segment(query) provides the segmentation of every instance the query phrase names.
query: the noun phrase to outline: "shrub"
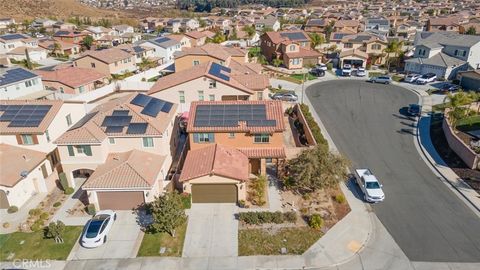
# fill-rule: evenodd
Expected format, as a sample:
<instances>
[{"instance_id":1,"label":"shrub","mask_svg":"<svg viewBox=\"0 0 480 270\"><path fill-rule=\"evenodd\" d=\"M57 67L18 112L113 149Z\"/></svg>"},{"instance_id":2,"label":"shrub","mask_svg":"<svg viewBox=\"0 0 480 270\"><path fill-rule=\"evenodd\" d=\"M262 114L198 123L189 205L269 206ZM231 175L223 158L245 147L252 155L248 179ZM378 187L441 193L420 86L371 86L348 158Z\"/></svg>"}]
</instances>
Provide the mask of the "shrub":
<instances>
[{"instance_id":1,"label":"shrub","mask_svg":"<svg viewBox=\"0 0 480 270\"><path fill-rule=\"evenodd\" d=\"M333 68L333 64L332 63L328 63L327 66L327 70L331 71Z\"/></svg>"},{"instance_id":2,"label":"shrub","mask_svg":"<svg viewBox=\"0 0 480 270\"><path fill-rule=\"evenodd\" d=\"M251 201L254 205L263 206L266 202L264 198L264 197L266 190L266 184L267 180L266 180L265 176L261 176L256 179L251 181L250 188L249 197Z\"/></svg>"},{"instance_id":3,"label":"shrub","mask_svg":"<svg viewBox=\"0 0 480 270\"><path fill-rule=\"evenodd\" d=\"M297 220L297 216L296 212L292 211L288 212L283 213L284 219L286 222L295 223Z\"/></svg>"},{"instance_id":4,"label":"shrub","mask_svg":"<svg viewBox=\"0 0 480 270\"><path fill-rule=\"evenodd\" d=\"M238 202L238 206L242 208L244 208L246 204L244 200L239 200Z\"/></svg>"},{"instance_id":5,"label":"shrub","mask_svg":"<svg viewBox=\"0 0 480 270\"><path fill-rule=\"evenodd\" d=\"M29 213L30 216L39 216L41 214L41 210L37 208L33 208L35 209L30 209L28 213Z\"/></svg>"},{"instance_id":6,"label":"shrub","mask_svg":"<svg viewBox=\"0 0 480 270\"><path fill-rule=\"evenodd\" d=\"M270 213L271 223L279 224L284 223L285 219L284 221L284 216L282 212L278 211L277 211L273 213Z\"/></svg>"},{"instance_id":7,"label":"shrub","mask_svg":"<svg viewBox=\"0 0 480 270\"><path fill-rule=\"evenodd\" d=\"M346 199L344 195L342 194L338 194L334 197L335 199L335 201L340 204L341 204L345 203Z\"/></svg>"},{"instance_id":8,"label":"shrub","mask_svg":"<svg viewBox=\"0 0 480 270\"><path fill-rule=\"evenodd\" d=\"M74 193L74 189L71 187L67 187L64 192L64 194L69 195L73 193Z\"/></svg>"},{"instance_id":9,"label":"shrub","mask_svg":"<svg viewBox=\"0 0 480 270\"><path fill-rule=\"evenodd\" d=\"M302 199L305 200L310 200L311 199L311 195L308 193L306 193L302 195Z\"/></svg>"},{"instance_id":10,"label":"shrub","mask_svg":"<svg viewBox=\"0 0 480 270\"><path fill-rule=\"evenodd\" d=\"M4 222L2 225L2 227L6 229L10 227L10 223L8 222Z\"/></svg>"},{"instance_id":11,"label":"shrub","mask_svg":"<svg viewBox=\"0 0 480 270\"><path fill-rule=\"evenodd\" d=\"M18 207L16 206L11 206L7 209L7 213L16 213L18 211Z\"/></svg>"},{"instance_id":12,"label":"shrub","mask_svg":"<svg viewBox=\"0 0 480 270\"><path fill-rule=\"evenodd\" d=\"M95 216L96 210L95 205L93 204L89 204L87 207L87 212L88 214L93 216L94 214Z\"/></svg>"},{"instance_id":13,"label":"shrub","mask_svg":"<svg viewBox=\"0 0 480 270\"><path fill-rule=\"evenodd\" d=\"M181 196L183 207L185 209L190 209L191 207L191 194L189 193L182 193Z\"/></svg>"},{"instance_id":14,"label":"shrub","mask_svg":"<svg viewBox=\"0 0 480 270\"><path fill-rule=\"evenodd\" d=\"M313 137L314 137L317 144L322 145L326 147L328 147L328 143L322 134L320 129L318 125L310 112L309 107L305 104L300 104L300 109L304 116L309 127L312 132Z\"/></svg>"},{"instance_id":15,"label":"shrub","mask_svg":"<svg viewBox=\"0 0 480 270\"><path fill-rule=\"evenodd\" d=\"M270 223L280 224L285 222L285 218L283 213L279 211L273 212L263 211L261 212L243 212L239 213L239 220L246 223L246 224L255 225L261 224Z\"/></svg>"},{"instance_id":16,"label":"shrub","mask_svg":"<svg viewBox=\"0 0 480 270\"><path fill-rule=\"evenodd\" d=\"M40 213L40 219L44 220L48 220L49 216L49 213L45 212L44 211L41 215Z\"/></svg>"},{"instance_id":17,"label":"shrub","mask_svg":"<svg viewBox=\"0 0 480 270\"><path fill-rule=\"evenodd\" d=\"M257 213L258 212L242 212L240 213L239 214L239 220L248 224L255 225L260 224L259 217Z\"/></svg>"},{"instance_id":18,"label":"shrub","mask_svg":"<svg viewBox=\"0 0 480 270\"><path fill-rule=\"evenodd\" d=\"M321 229L322 225L323 227L323 220L319 214L314 214L310 216L309 221L309 226L314 229Z\"/></svg>"},{"instance_id":19,"label":"shrub","mask_svg":"<svg viewBox=\"0 0 480 270\"><path fill-rule=\"evenodd\" d=\"M65 191L69 186L67 178L65 173L64 172L60 172L62 173L59 173L59 180L63 190Z\"/></svg>"},{"instance_id":20,"label":"shrub","mask_svg":"<svg viewBox=\"0 0 480 270\"><path fill-rule=\"evenodd\" d=\"M61 204L61 202L56 202L53 204L53 208L54 206L55 208L60 206Z\"/></svg>"},{"instance_id":21,"label":"shrub","mask_svg":"<svg viewBox=\"0 0 480 270\"><path fill-rule=\"evenodd\" d=\"M43 229L44 226L43 221L39 220L36 221L36 222L32 224L30 228L32 231L37 232Z\"/></svg>"}]
</instances>

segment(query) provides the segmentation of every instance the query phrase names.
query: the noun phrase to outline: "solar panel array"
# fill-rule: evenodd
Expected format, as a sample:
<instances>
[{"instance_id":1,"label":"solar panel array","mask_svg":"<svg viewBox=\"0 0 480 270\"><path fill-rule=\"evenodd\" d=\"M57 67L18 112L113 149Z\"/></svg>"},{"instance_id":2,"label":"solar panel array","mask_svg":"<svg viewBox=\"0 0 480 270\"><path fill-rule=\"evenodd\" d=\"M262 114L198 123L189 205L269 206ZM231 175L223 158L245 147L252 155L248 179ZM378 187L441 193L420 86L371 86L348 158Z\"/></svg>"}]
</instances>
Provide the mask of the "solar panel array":
<instances>
[{"instance_id":1,"label":"solar panel array","mask_svg":"<svg viewBox=\"0 0 480 270\"><path fill-rule=\"evenodd\" d=\"M222 105L217 104L213 105L197 105L194 123L194 127L237 127L240 121L246 121L248 127L253 127L276 126L276 120L271 120L267 119L266 108L265 104L248 104Z\"/></svg>"},{"instance_id":2,"label":"solar panel array","mask_svg":"<svg viewBox=\"0 0 480 270\"><path fill-rule=\"evenodd\" d=\"M8 127L38 127L45 117L49 111L52 106L50 105L0 105L0 111L3 111L3 113L0 117L0 122L10 122Z\"/></svg>"},{"instance_id":3,"label":"solar panel array","mask_svg":"<svg viewBox=\"0 0 480 270\"><path fill-rule=\"evenodd\" d=\"M281 37L286 38L288 38L290 40L306 40L307 38L305 36L302 32L287 32L283 33L280 33Z\"/></svg>"},{"instance_id":4,"label":"solar panel array","mask_svg":"<svg viewBox=\"0 0 480 270\"><path fill-rule=\"evenodd\" d=\"M132 118L132 116L124 115L120 116L116 116L112 115L113 116L106 116L103 121L102 126L107 127L122 127L126 126L131 123L130 122Z\"/></svg>"},{"instance_id":5,"label":"solar panel array","mask_svg":"<svg viewBox=\"0 0 480 270\"><path fill-rule=\"evenodd\" d=\"M146 131L148 124L146 123L130 123L127 130L127 134L144 134Z\"/></svg>"},{"instance_id":6,"label":"solar panel array","mask_svg":"<svg viewBox=\"0 0 480 270\"><path fill-rule=\"evenodd\" d=\"M341 39L345 36L349 35L351 34L341 33L335 33L333 36L334 39Z\"/></svg>"},{"instance_id":7,"label":"solar panel array","mask_svg":"<svg viewBox=\"0 0 480 270\"><path fill-rule=\"evenodd\" d=\"M155 98L141 94L139 94L129 103L145 108L140 112L143 114L148 115L152 117L156 117L160 111L161 112L169 113L172 107L173 107L173 103L168 102L160 99Z\"/></svg>"},{"instance_id":8,"label":"solar panel array","mask_svg":"<svg viewBox=\"0 0 480 270\"><path fill-rule=\"evenodd\" d=\"M230 78L227 74L231 73L231 69L229 68L216 63L212 63L208 73L211 75L212 75L223 80L228 81L230 80Z\"/></svg>"},{"instance_id":9,"label":"solar panel array","mask_svg":"<svg viewBox=\"0 0 480 270\"><path fill-rule=\"evenodd\" d=\"M7 34L5 35L1 35L0 38L4 40L9 40L22 39L26 39L26 37L20 34Z\"/></svg>"},{"instance_id":10,"label":"solar panel array","mask_svg":"<svg viewBox=\"0 0 480 270\"><path fill-rule=\"evenodd\" d=\"M17 82L32 78L39 76L31 72L21 68L14 68L16 69L11 69L7 70L4 74L0 75L0 86L6 85Z\"/></svg>"}]
</instances>

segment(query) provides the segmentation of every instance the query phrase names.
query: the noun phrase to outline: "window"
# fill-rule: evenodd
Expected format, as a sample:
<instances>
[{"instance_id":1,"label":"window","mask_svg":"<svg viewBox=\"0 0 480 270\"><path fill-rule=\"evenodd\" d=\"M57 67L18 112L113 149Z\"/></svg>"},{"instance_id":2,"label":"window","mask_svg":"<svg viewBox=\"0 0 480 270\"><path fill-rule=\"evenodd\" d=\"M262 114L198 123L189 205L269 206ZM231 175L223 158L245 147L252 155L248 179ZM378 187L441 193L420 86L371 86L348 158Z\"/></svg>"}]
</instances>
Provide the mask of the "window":
<instances>
[{"instance_id":1,"label":"window","mask_svg":"<svg viewBox=\"0 0 480 270\"><path fill-rule=\"evenodd\" d=\"M27 145L32 145L34 144L33 137L34 136L30 135L23 134L21 135L22 143L22 144Z\"/></svg>"},{"instance_id":2,"label":"window","mask_svg":"<svg viewBox=\"0 0 480 270\"><path fill-rule=\"evenodd\" d=\"M25 86L28 87L32 86L32 81L30 80L26 81L25 82Z\"/></svg>"},{"instance_id":3,"label":"window","mask_svg":"<svg viewBox=\"0 0 480 270\"><path fill-rule=\"evenodd\" d=\"M295 65L299 65L300 63L300 59L298 58L296 58L292 60L292 64Z\"/></svg>"},{"instance_id":4,"label":"window","mask_svg":"<svg viewBox=\"0 0 480 270\"><path fill-rule=\"evenodd\" d=\"M199 65L200 63L200 61L196 60L193 61L193 66Z\"/></svg>"},{"instance_id":5,"label":"window","mask_svg":"<svg viewBox=\"0 0 480 270\"><path fill-rule=\"evenodd\" d=\"M215 88L216 88L216 81L214 80L210 80L209 87L210 89Z\"/></svg>"},{"instance_id":6,"label":"window","mask_svg":"<svg viewBox=\"0 0 480 270\"><path fill-rule=\"evenodd\" d=\"M344 48L353 48L353 44L351 43L345 43L344 46Z\"/></svg>"},{"instance_id":7,"label":"window","mask_svg":"<svg viewBox=\"0 0 480 270\"><path fill-rule=\"evenodd\" d=\"M215 101L215 96L216 95L213 94L209 95L209 101Z\"/></svg>"},{"instance_id":8,"label":"window","mask_svg":"<svg viewBox=\"0 0 480 270\"><path fill-rule=\"evenodd\" d=\"M115 66L117 67L118 66L118 62L115 62Z\"/></svg>"},{"instance_id":9,"label":"window","mask_svg":"<svg viewBox=\"0 0 480 270\"><path fill-rule=\"evenodd\" d=\"M64 88L62 87L60 87L60 92L63 93L64 93Z\"/></svg>"},{"instance_id":10,"label":"window","mask_svg":"<svg viewBox=\"0 0 480 270\"><path fill-rule=\"evenodd\" d=\"M115 144L115 138L111 137L109 137L109 143L111 144Z\"/></svg>"},{"instance_id":11,"label":"window","mask_svg":"<svg viewBox=\"0 0 480 270\"><path fill-rule=\"evenodd\" d=\"M254 137L254 143L269 143L269 135L267 134L255 134Z\"/></svg>"},{"instance_id":12,"label":"window","mask_svg":"<svg viewBox=\"0 0 480 270\"><path fill-rule=\"evenodd\" d=\"M295 51L295 45L290 45L290 51Z\"/></svg>"},{"instance_id":13,"label":"window","mask_svg":"<svg viewBox=\"0 0 480 270\"><path fill-rule=\"evenodd\" d=\"M85 152L83 146L75 146L75 147L77 154L84 154Z\"/></svg>"},{"instance_id":14,"label":"window","mask_svg":"<svg viewBox=\"0 0 480 270\"><path fill-rule=\"evenodd\" d=\"M228 136L228 138L235 138L235 133L229 133Z\"/></svg>"},{"instance_id":15,"label":"window","mask_svg":"<svg viewBox=\"0 0 480 270\"><path fill-rule=\"evenodd\" d=\"M50 142L51 139L50 138L49 131L47 130L45 131L45 135L48 143L49 142Z\"/></svg>"},{"instance_id":16,"label":"window","mask_svg":"<svg viewBox=\"0 0 480 270\"><path fill-rule=\"evenodd\" d=\"M80 86L79 89L79 93L83 93L84 91L84 86Z\"/></svg>"},{"instance_id":17,"label":"window","mask_svg":"<svg viewBox=\"0 0 480 270\"><path fill-rule=\"evenodd\" d=\"M457 56L458 54L458 50L455 50L454 55Z\"/></svg>"},{"instance_id":18,"label":"window","mask_svg":"<svg viewBox=\"0 0 480 270\"><path fill-rule=\"evenodd\" d=\"M203 101L204 99L204 91L198 91L198 97L199 101Z\"/></svg>"},{"instance_id":19,"label":"window","mask_svg":"<svg viewBox=\"0 0 480 270\"><path fill-rule=\"evenodd\" d=\"M71 115L69 114L67 115L66 116L67 125L70 126L72 125L72 122Z\"/></svg>"},{"instance_id":20,"label":"window","mask_svg":"<svg viewBox=\"0 0 480 270\"><path fill-rule=\"evenodd\" d=\"M142 138L143 140L143 147L154 147L154 145L153 138L151 137L146 137Z\"/></svg>"},{"instance_id":21,"label":"window","mask_svg":"<svg viewBox=\"0 0 480 270\"><path fill-rule=\"evenodd\" d=\"M214 134L212 133L195 133L194 136L194 142L205 143L209 143L214 142Z\"/></svg>"},{"instance_id":22,"label":"window","mask_svg":"<svg viewBox=\"0 0 480 270\"><path fill-rule=\"evenodd\" d=\"M381 45L377 44L372 44L371 49L376 50L380 50L381 49Z\"/></svg>"},{"instance_id":23,"label":"window","mask_svg":"<svg viewBox=\"0 0 480 270\"><path fill-rule=\"evenodd\" d=\"M263 100L263 92L257 92L257 100Z\"/></svg>"},{"instance_id":24,"label":"window","mask_svg":"<svg viewBox=\"0 0 480 270\"><path fill-rule=\"evenodd\" d=\"M91 67L93 68L97 67L95 65L95 63L91 63Z\"/></svg>"},{"instance_id":25,"label":"window","mask_svg":"<svg viewBox=\"0 0 480 270\"><path fill-rule=\"evenodd\" d=\"M463 51L463 52L462 56L465 57L467 53L467 51Z\"/></svg>"},{"instance_id":26,"label":"window","mask_svg":"<svg viewBox=\"0 0 480 270\"><path fill-rule=\"evenodd\" d=\"M184 91L179 91L179 103L183 103L181 104L185 103L185 98Z\"/></svg>"}]
</instances>

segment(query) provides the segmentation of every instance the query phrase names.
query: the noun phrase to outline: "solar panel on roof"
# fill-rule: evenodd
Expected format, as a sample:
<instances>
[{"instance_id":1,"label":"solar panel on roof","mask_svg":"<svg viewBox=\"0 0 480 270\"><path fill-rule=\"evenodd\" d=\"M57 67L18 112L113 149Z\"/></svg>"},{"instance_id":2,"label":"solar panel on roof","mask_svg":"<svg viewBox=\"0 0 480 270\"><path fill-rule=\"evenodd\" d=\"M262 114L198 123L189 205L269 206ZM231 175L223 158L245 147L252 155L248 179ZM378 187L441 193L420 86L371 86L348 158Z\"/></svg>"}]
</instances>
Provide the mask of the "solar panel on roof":
<instances>
[{"instance_id":1,"label":"solar panel on roof","mask_svg":"<svg viewBox=\"0 0 480 270\"><path fill-rule=\"evenodd\" d=\"M21 68L16 68L14 69L10 69L0 76L0 86L5 85L11 84L17 82L33 78L39 76L37 75Z\"/></svg>"},{"instance_id":2,"label":"solar panel on roof","mask_svg":"<svg viewBox=\"0 0 480 270\"><path fill-rule=\"evenodd\" d=\"M109 127L115 126L119 127L123 127L128 125L130 122L132 118L132 116L106 116L103 121L102 126Z\"/></svg>"},{"instance_id":3,"label":"solar panel on roof","mask_svg":"<svg viewBox=\"0 0 480 270\"><path fill-rule=\"evenodd\" d=\"M246 104L244 105L199 105L196 111L194 123L194 127L237 127L240 121L247 121L247 126L276 126L276 120L268 120L266 117L266 109L264 104L256 104L254 105Z\"/></svg>"},{"instance_id":4,"label":"solar panel on roof","mask_svg":"<svg viewBox=\"0 0 480 270\"><path fill-rule=\"evenodd\" d=\"M122 126L108 126L105 131L107 133L120 133L122 132L124 127Z\"/></svg>"},{"instance_id":5,"label":"solar panel on roof","mask_svg":"<svg viewBox=\"0 0 480 270\"><path fill-rule=\"evenodd\" d=\"M10 121L9 127L36 127L40 124L51 107L51 105L6 105L1 107L1 111L5 111L0 117L0 121L6 122Z\"/></svg>"},{"instance_id":6,"label":"solar panel on roof","mask_svg":"<svg viewBox=\"0 0 480 270\"><path fill-rule=\"evenodd\" d=\"M148 115L152 117L156 117L161 110L165 103L166 102L158 99L152 99L144 108L141 112L143 114Z\"/></svg>"},{"instance_id":7,"label":"solar panel on roof","mask_svg":"<svg viewBox=\"0 0 480 270\"><path fill-rule=\"evenodd\" d=\"M112 114L112 116L127 116L129 113L129 111L127 110L114 110Z\"/></svg>"},{"instance_id":8,"label":"solar panel on roof","mask_svg":"<svg viewBox=\"0 0 480 270\"><path fill-rule=\"evenodd\" d=\"M307 39L303 33L301 32L288 32L284 33L280 33L280 35L284 38L288 38L290 40L305 40Z\"/></svg>"},{"instance_id":9,"label":"solar panel on roof","mask_svg":"<svg viewBox=\"0 0 480 270\"><path fill-rule=\"evenodd\" d=\"M138 94L130 103L138 106L145 107L152 99L152 97L144 95L145 94Z\"/></svg>"},{"instance_id":10,"label":"solar panel on roof","mask_svg":"<svg viewBox=\"0 0 480 270\"><path fill-rule=\"evenodd\" d=\"M127 134L145 134L148 124L146 123L131 123L128 125Z\"/></svg>"},{"instance_id":11,"label":"solar panel on roof","mask_svg":"<svg viewBox=\"0 0 480 270\"><path fill-rule=\"evenodd\" d=\"M37 127L41 122L41 120L26 120L24 126L27 127Z\"/></svg>"},{"instance_id":12,"label":"solar panel on roof","mask_svg":"<svg viewBox=\"0 0 480 270\"><path fill-rule=\"evenodd\" d=\"M8 40L21 39L25 39L26 37L20 34L8 34L0 36L1 39Z\"/></svg>"},{"instance_id":13,"label":"solar panel on roof","mask_svg":"<svg viewBox=\"0 0 480 270\"><path fill-rule=\"evenodd\" d=\"M173 103L167 102L166 101L164 105L161 109L162 112L169 113L172 107L173 107Z\"/></svg>"},{"instance_id":14,"label":"solar panel on roof","mask_svg":"<svg viewBox=\"0 0 480 270\"><path fill-rule=\"evenodd\" d=\"M15 121L11 121L9 125L7 126L10 127L24 127L24 125L26 121L27 120L17 120Z\"/></svg>"},{"instance_id":15,"label":"solar panel on roof","mask_svg":"<svg viewBox=\"0 0 480 270\"><path fill-rule=\"evenodd\" d=\"M212 75L223 80L228 81L230 80L230 78L227 74L231 73L231 69L227 67L225 67L221 65L216 63L212 63L208 73L211 75Z\"/></svg>"}]
</instances>

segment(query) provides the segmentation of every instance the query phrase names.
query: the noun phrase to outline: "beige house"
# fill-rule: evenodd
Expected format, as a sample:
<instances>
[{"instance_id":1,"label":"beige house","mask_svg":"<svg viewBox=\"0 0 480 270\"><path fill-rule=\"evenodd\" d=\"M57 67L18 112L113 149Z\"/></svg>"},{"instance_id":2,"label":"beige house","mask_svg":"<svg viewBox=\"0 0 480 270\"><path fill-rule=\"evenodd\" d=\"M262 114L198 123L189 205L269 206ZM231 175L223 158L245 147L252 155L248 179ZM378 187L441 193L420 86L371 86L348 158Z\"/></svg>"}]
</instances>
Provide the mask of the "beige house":
<instances>
[{"instance_id":1,"label":"beige house","mask_svg":"<svg viewBox=\"0 0 480 270\"><path fill-rule=\"evenodd\" d=\"M190 68L197 65L211 61L225 66L229 66L232 60L236 61L240 63L244 63L248 62L248 55L246 51L242 49L233 47L227 47L212 43L209 43L199 47L188 48L176 53L175 56L175 68L176 72L182 71Z\"/></svg>"},{"instance_id":2,"label":"beige house","mask_svg":"<svg viewBox=\"0 0 480 270\"><path fill-rule=\"evenodd\" d=\"M194 47L198 46L202 46L205 44L206 40L207 37L205 33L197 31L191 31L184 34L190 39L191 46Z\"/></svg>"},{"instance_id":3,"label":"beige house","mask_svg":"<svg viewBox=\"0 0 480 270\"><path fill-rule=\"evenodd\" d=\"M125 210L134 208L145 202L149 202L166 190L170 188L169 170L178 141L178 126L175 122L175 117L177 113L177 105L152 97L141 94L130 94L99 105L55 141L58 146L62 167L71 185L75 187L77 178L88 178L82 188L87 191L89 202L95 204L98 209L121 209Z\"/></svg>"},{"instance_id":4,"label":"beige house","mask_svg":"<svg viewBox=\"0 0 480 270\"><path fill-rule=\"evenodd\" d=\"M112 48L103 50L95 51L90 50L85 52L85 53L74 61L74 66L82 68L86 68L93 69L103 74L107 75L120 74L124 74L128 72L133 72L137 70L135 56L123 50L116 48Z\"/></svg>"},{"instance_id":5,"label":"beige house","mask_svg":"<svg viewBox=\"0 0 480 270\"><path fill-rule=\"evenodd\" d=\"M365 67L367 63L376 64L380 65L385 63L386 57L383 57L385 48L387 47L388 42L386 38L382 36L370 33L365 32L357 34L343 36L340 43L336 45L340 49L341 57L354 55L358 58L353 62L349 64L356 66L361 66ZM367 57L366 59L363 59L366 53ZM342 61L344 64L349 62Z\"/></svg>"},{"instance_id":6,"label":"beige house","mask_svg":"<svg viewBox=\"0 0 480 270\"><path fill-rule=\"evenodd\" d=\"M243 66L234 61L236 66L231 68L223 66L213 62L209 62L197 65L191 68L160 78L150 90L147 95L179 104L179 111L185 112L189 110L191 102L198 101L245 100L262 100L268 97L268 89L269 83L268 76L256 73L247 66ZM250 74L244 70L250 70Z\"/></svg>"},{"instance_id":7,"label":"beige house","mask_svg":"<svg viewBox=\"0 0 480 270\"><path fill-rule=\"evenodd\" d=\"M57 91L68 94L80 94L86 92L92 91L109 83L108 80L107 75L97 72L96 70L69 66L70 67L63 67L52 70L35 70L35 74L41 75L43 84L47 89Z\"/></svg>"}]
</instances>

